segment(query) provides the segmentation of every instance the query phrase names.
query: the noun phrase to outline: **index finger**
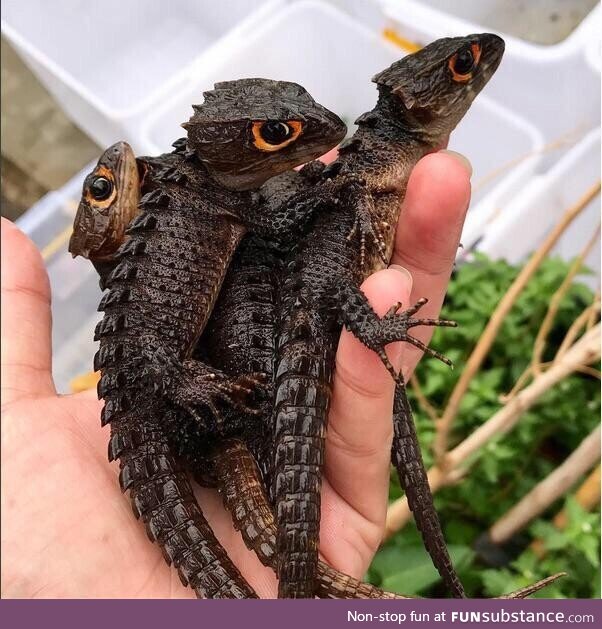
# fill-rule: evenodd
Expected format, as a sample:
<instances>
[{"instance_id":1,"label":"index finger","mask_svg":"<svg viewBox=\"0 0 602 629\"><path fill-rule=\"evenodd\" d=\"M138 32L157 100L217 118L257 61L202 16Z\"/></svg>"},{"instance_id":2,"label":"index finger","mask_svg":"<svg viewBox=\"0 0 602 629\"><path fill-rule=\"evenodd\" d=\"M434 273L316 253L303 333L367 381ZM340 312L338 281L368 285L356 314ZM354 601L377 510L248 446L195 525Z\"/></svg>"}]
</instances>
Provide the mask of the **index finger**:
<instances>
[{"instance_id":1,"label":"index finger","mask_svg":"<svg viewBox=\"0 0 602 629\"><path fill-rule=\"evenodd\" d=\"M426 297L429 301L419 312L418 317L433 318L438 317L453 267L470 199L470 165L466 159L452 152L442 151L425 156L419 161L411 174L397 227L395 246L391 263L401 265L411 272L414 282L408 307L422 297ZM404 343L402 361L404 375L408 378L423 353L414 347ZM427 344L432 335L433 327L415 327L411 334Z\"/></svg>"}]
</instances>

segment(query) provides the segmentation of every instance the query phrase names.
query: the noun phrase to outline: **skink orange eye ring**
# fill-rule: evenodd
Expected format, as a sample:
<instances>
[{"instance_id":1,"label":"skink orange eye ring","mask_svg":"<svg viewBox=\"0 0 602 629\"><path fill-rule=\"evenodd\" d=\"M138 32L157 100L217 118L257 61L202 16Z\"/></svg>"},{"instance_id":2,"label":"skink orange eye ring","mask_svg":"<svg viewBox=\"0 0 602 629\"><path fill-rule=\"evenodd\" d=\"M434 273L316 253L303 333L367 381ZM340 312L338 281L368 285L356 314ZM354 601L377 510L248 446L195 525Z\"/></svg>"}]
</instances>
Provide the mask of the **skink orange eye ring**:
<instances>
[{"instance_id":1,"label":"skink orange eye ring","mask_svg":"<svg viewBox=\"0 0 602 629\"><path fill-rule=\"evenodd\" d=\"M448 66L452 74L452 79L457 82L463 83L469 81L472 77L473 70L478 66L481 54L481 48L478 43L474 43L455 54L449 59Z\"/></svg>"},{"instance_id":2,"label":"skink orange eye ring","mask_svg":"<svg viewBox=\"0 0 602 629\"><path fill-rule=\"evenodd\" d=\"M253 144L262 151L276 151L281 149L295 141L301 133L303 125L300 121L291 120L286 122L275 120L270 120L266 121L256 121L252 123Z\"/></svg>"},{"instance_id":3,"label":"skink orange eye ring","mask_svg":"<svg viewBox=\"0 0 602 629\"><path fill-rule=\"evenodd\" d=\"M111 170L103 166L99 166L92 175L86 179L85 190L85 195L89 203L101 208L109 206L113 201L116 195L116 191L114 182L114 178Z\"/></svg>"}]
</instances>

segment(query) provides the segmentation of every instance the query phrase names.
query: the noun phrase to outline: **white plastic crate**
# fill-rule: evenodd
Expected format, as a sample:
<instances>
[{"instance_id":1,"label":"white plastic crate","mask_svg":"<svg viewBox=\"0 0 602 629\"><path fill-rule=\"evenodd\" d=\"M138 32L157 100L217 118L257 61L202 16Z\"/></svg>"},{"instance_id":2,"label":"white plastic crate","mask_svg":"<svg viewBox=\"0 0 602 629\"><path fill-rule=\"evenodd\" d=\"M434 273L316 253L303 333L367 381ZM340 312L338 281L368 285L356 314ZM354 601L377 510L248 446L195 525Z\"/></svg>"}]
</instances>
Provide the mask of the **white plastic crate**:
<instances>
[{"instance_id":1,"label":"white plastic crate","mask_svg":"<svg viewBox=\"0 0 602 629\"><path fill-rule=\"evenodd\" d=\"M502 63L490 85L488 94L529 120L542 132L546 142L554 142L567 135L578 137L600 124L600 68L584 62L584 49L594 40L600 40L602 10L597 6L580 21L570 15L581 2L574 3L564 0L461 0L382 0L384 14L393 30L404 39L422 45L440 37L464 35L471 33L487 31L499 33L506 40L506 52ZM528 31L535 24L547 21L555 10L561 23L571 20L577 25L564 39L552 45L535 44L520 37L504 32L503 27ZM543 160L542 167L548 167L559 155L551 153L548 159ZM544 27L536 31L551 39ZM523 7L522 13L516 9L519 5Z\"/></svg>"},{"instance_id":2,"label":"white plastic crate","mask_svg":"<svg viewBox=\"0 0 602 629\"><path fill-rule=\"evenodd\" d=\"M89 2L85 0L4 0L2 4L2 31L23 57L26 62L75 122L101 145L109 145L119 139L128 139L138 150L136 127L148 112L174 90L176 86L189 81L194 67L202 64L204 54L214 48L217 55L220 48L245 37L259 23L283 4L283 0L172 0L104 0L100 2Z\"/></svg>"},{"instance_id":3,"label":"white plastic crate","mask_svg":"<svg viewBox=\"0 0 602 629\"><path fill-rule=\"evenodd\" d=\"M597 37L591 40L585 49L585 58L587 63L593 72L600 74L602 71L602 41Z\"/></svg>"},{"instance_id":4,"label":"white plastic crate","mask_svg":"<svg viewBox=\"0 0 602 629\"><path fill-rule=\"evenodd\" d=\"M490 224L478 246L479 250L494 258L503 258L512 263L519 263L535 250L569 207L576 203L599 179L601 165L600 146L601 135L599 128L591 132L547 173L536 177L512 202L503 207L497 219ZM551 255L559 255L568 260L577 256L599 227L600 223L600 195L597 195L566 230L553 250ZM583 280L594 289L600 287L600 233L584 264L596 273L592 276L582 276Z\"/></svg>"},{"instance_id":5,"label":"white plastic crate","mask_svg":"<svg viewBox=\"0 0 602 629\"><path fill-rule=\"evenodd\" d=\"M168 149L172 141L184 133L179 124L189 118L192 102L200 102L202 91L211 88L216 81L247 76L264 76L297 81L305 86L315 98L344 117L350 125L359 114L373 106L376 96L376 86L369 80L373 75L401 56L401 50L386 43L376 31L366 29L349 16L324 3L304 0L281 8L263 17L243 40L226 38L205 53L200 61L189 69L186 80L171 91L171 99L156 103L137 132L138 153L155 154ZM53 241L56 250L48 259L53 294L54 332L54 372L60 391L66 391L71 378L89 369L95 349L91 332L99 317L96 308L100 295L95 274L90 264L82 259L72 260L66 250L65 231L72 222L81 190L81 183L90 166L60 190L46 196L19 222L43 250ZM452 138L450 147L468 154L474 166L473 181L476 189L462 241L467 246L482 235L482 229L497 207L506 203L525 186L540 160L541 136L533 126L485 95L481 95ZM501 176L489 178L492 173L499 170ZM62 233L62 245L57 249L56 244Z\"/></svg>"},{"instance_id":6,"label":"white plastic crate","mask_svg":"<svg viewBox=\"0 0 602 629\"><path fill-rule=\"evenodd\" d=\"M208 55L204 65L195 78L149 116L141 130L140 142L151 155L168 150L172 141L183 134L180 124L192 115L191 103L200 101L202 90L211 89L215 82L228 79L259 76L296 81L306 87L314 98L340 115L350 125L362 113L375 105L377 91L371 77L404 54L399 49L386 43L376 32L366 29L347 15L324 3L306 0L288 6L267 20L246 39L218 57ZM542 137L536 129L518 116L487 97L487 86L452 137L449 147L467 154L473 164L475 190L464 236L466 247L481 235L480 228L497 206L522 187L541 158ZM500 176L490 176L497 171Z\"/></svg>"},{"instance_id":7,"label":"white plastic crate","mask_svg":"<svg viewBox=\"0 0 602 629\"><path fill-rule=\"evenodd\" d=\"M498 32L503 32L517 41L527 45L552 46L562 45L573 37L579 37L579 30L597 4L596 0L462 0L420 0L420 4L443 12L450 13L467 22L477 24L485 29L492 29Z\"/></svg>"}]
</instances>

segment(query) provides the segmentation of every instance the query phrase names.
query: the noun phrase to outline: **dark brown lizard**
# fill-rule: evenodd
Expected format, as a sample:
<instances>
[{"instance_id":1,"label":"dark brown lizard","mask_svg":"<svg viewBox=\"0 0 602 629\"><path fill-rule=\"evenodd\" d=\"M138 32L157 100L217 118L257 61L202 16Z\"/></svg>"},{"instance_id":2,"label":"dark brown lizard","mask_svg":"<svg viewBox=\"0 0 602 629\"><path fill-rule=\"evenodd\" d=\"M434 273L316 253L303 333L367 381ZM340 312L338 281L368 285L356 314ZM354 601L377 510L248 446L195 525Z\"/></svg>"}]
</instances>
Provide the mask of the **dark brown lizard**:
<instances>
[{"instance_id":1,"label":"dark brown lizard","mask_svg":"<svg viewBox=\"0 0 602 629\"><path fill-rule=\"evenodd\" d=\"M444 325L450 323L412 318L418 307L398 314L395 309L379 320L358 287L363 279L386 264L393 248L393 234L411 170L419 158L445 144L448 137L497 68L504 50L503 40L490 34L438 40L373 77L378 87L378 101L373 110L359 117L357 133L342 145L339 158L326 169L323 183L311 190L317 202L338 187L335 209L320 216L291 259L282 286L275 378L274 417L274 478L272 486L278 525L278 571L281 597L309 597L314 592L318 555L321 475L334 355L342 324L379 355L394 375L383 348L388 342L405 340L432 354L437 354L409 335L409 329L416 325ZM438 569L456 596L464 596L443 543L429 546ZM375 241L376 246L367 252L362 238L358 247L350 238L358 226ZM401 440L408 428L396 426L395 448L406 444ZM428 487L417 490L421 496L431 496ZM406 416L398 413L395 419L406 420ZM411 456L419 459L418 448Z\"/></svg>"},{"instance_id":2,"label":"dark brown lizard","mask_svg":"<svg viewBox=\"0 0 602 629\"><path fill-rule=\"evenodd\" d=\"M162 424L163 404L175 404L202 420L198 406L217 412L215 400L236 403L238 396L250 393L249 381L235 381L189 357L211 311L232 254L248 227L269 233L290 229L299 219L288 209L279 215L264 215L253 190L269 177L323 153L337 143L344 133L344 125L338 118L313 101L302 87L289 83L254 79L218 84L187 125L190 151L177 151L168 169L147 159L144 186L149 190L140 201L140 213L128 227L129 239L118 253L119 263L106 280L109 290L98 307L106 312L95 333L101 344L94 367L101 370L98 394L105 399L101 423L111 423L110 459L120 459L122 490L129 490L135 512L145 523L149 536L160 544L167 560L175 564L183 581L190 584L199 595L210 597L246 597L254 595L223 551L203 518L185 474L171 452Z\"/></svg>"},{"instance_id":3,"label":"dark brown lizard","mask_svg":"<svg viewBox=\"0 0 602 629\"><path fill-rule=\"evenodd\" d=\"M81 256L90 260L99 274L102 289L107 278L118 263L115 255L117 250L127 238L126 231L129 224L138 213L142 178L140 170L146 170L137 160L129 144L125 142L117 142L102 153L94 169L84 179L82 195L79 202L68 247L69 252L75 257ZM166 160L173 161L175 156L166 154Z\"/></svg>"},{"instance_id":4,"label":"dark brown lizard","mask_svg":"<svg viewBox=\"0 0 602 629\"><path fill-rule=\"evenodd\" d=\"M246 238L234 257L209 324L199 343L201 358L214 356L214 365L230 375L257 372L271 373L273 353L275 283L283 255L280 246L252 235ZM172 448L183 456L185 463L205 485L217 486L225 497L225 506L231 510L235 525L242 533L247 546L256 552L263 563L275 568L275 526L268 503L264 503L263 479L250 475L256 471L254 455L241 442L223 438L219 433L210 438L186 417L186 413L166 407L163 428L171 438ZM107 232L106 226L120 222L113 215L131 217L136 215L138 202L134 194L124 194L138 178L136 169L128 170L116 160L117 156L134 158L128 144L121 143L101 157L102 167L92 171L89 181L96 182L100 172L114 181L118 197L110 208L99 207L100 216L95 216L95 204L83 199L89 228L86 234L75 232L75 238L87 238L87 257L104 274L125 235L123 230L113 229ZM318 577L317 596L327 598L406 598L400 595L392 594L343 574L321 562ZM303 170L305 176L291 172L274 178L262 187L261 192L272 204L278 204L309 185L307 174L319 168L316 163ZM268 422L259 423L254 417L236 417L226 424L230 433L244 436L256 452L263 454L262 461L269 462L269 452L263 452L269 443ZM262 417L271 416L267 408Z\"/></svg>"},{"instance_id":5,"label":"dark brown lizard","mask_svg":"<svg viewBox=\"0 0 602 629\"><path fill-rule=\"evenodd\" d=\"M224 498L224 504L232 514L235 525L241 532L248 547L255 551L265 565L276 567L276 543L274 518L264 488L269 478L270 447L268 423L259 419L269 417L269 403L258 418L246 417L235 409L227 411L239 416L228 420L226 433L214 433L210 439L197 432L193 437L189 427L180 433L178 441L187 462L204 485L217 487ZM256 371L271 373L274 347L273 343L277 286L286 247L250 235L236 253L209 323L201 338L202 356L231 376ZM330 598L405 598L351 578L319 561L315 595ZM272 179L261 188L269 202L279 202L313 184L323 165L312 162L300 174L291 172ZM524 598L552 582L548 579L504 596L508 598ZM403 450L415 456L414 450Z\"/></svg>"},{"instance_id":6,"label":"dark brown lizard","mask_svg":"<svg viewBox=\"0 0 602 629\"><path fill-rule=\"evenodd\" d=\"M256 371L270 373L272 363L276 282L283 256L282 246L250 235L235 254L210 322L199 343L202 358L213 356L217 366L231 376ZM218 430L208 441L196 423L188 427L185 413L166 406L163 426L171 436L178 435L173 448L182 451L189 468L209 486L217 486L224 498L224 504L231 511L235 525L241 532L248 547L254 550L264 564L275 568L275 527L273 515L263 488L265 477L260 477L252 454L240 440L222 438ZM320 562L318 566L316 596L328 598L406 598L401 595L389 593L345 575ZM273 178L261 188L261 192L268 202L277 204L313 183L323 165L312 163L303 169L301 175L292 172ZM269 461L269 427L252 417L240 417L226 425L232 435L242 436L258 455L265 475ZM115 231L102 237L103 227L111 217L101 208L104 219L89 217L89 221L100 231L95 238L95 242L103 242L103 258L109 256L120 245L123 232ZM510 598L525 597L547 584L548 580L506 596ZM114 178L118 193L120 184L127 188L127 171L120 167ZM124 215L135 215L137 201L132 209L112 206L111 211ZM121 203L131 202L131 195L120 194ZM95 247L91 247L90 260L95 263ZM269 408L263 415L269 417ZM105 167L112 165L105 160Z\"/></svg>"},{"instance_id":7,"label":"dark brown lizard","mask_svg":"<svg viewBox=\"0 0 602 629\"><path fill-rule=\"evenodd\" d=\"M281 259L275 246L250 237L237 253L201 345L208 352L210 362L231 375L254 371L271 372L273 341L275 279ZM437 537L439 525L430 494L423 498L419 493L426 484L417 482L408 486L408 496L424 532L432 532L431 536L426 535L428 549L436 556L437 547L433 551L433 544L444 544L439 556L448 557L440 530ZM302 177L293 172L274 178L261 189L267 197L281 203L286 195L292 196L307 186L306 180L311 185L320 175L320 164L314 163L302 169ZM244 436L245 441L255 454L257 463L261 466L262 477L266 481L269 468L269 448L263 424L239 418L239 424L235 432L228 434L239 437ZM404 459L404 472L413 480L420 480L420 470L424 471L416 439L412 440L403 433L400 438L405 439L398 451ZM202 438L191 439L185 430L180 439L181 447L187 448L187 459L195 461L193 466L197 471L197 477L207 480L203 458L210 447L199 447ZM219 457L222 468L231 464L234 459L228 456ZM403 387L398 387L395 407L405 394ZM224 474L216 474L210 484L220 481ZM413 423L406 423L411 437L414 428ZM216 443L219 452L221 447L219 436ZM255 529L259 530L260 522L254 522ZM449 569L453 574L453 567L449 563Z\"/></svg>"}]
</instances>

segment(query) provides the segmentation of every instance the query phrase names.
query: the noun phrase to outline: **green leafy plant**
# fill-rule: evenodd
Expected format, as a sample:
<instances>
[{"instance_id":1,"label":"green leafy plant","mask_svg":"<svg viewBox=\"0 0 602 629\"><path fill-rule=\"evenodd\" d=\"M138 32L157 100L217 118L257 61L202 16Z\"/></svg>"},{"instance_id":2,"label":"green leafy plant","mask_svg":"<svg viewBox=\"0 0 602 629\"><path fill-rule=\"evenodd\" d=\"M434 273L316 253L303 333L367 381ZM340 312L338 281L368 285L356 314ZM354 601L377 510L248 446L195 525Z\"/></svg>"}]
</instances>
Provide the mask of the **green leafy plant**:
<instances>
[{"instance_id":1,"label":"green leafy plant","mask_svg":"<svg viewBox=\"0 0 602 629\"><path fill-rule=\"evenodd\" d=\"M549 519L564 505L559 500L540 518L501 549L508 562L501 568L492 569L474 549L475 543L489 527L562 462L593 429L600 420L600 385L595 377L579 373L566 378L540 398L511 432L489 443L472 460L468 473L457 484L440 490L435 500L455 562L470 596L495 596L559 571L567 571L569 575L541 593L543 597L599 597L599 513L586 513L570 498L566 504L570 524L563 530L556 529ZM525 288L507 317L481 369L471 382L453 426L452 445L459 442L501 408L500 396L510 391L530 362L534 342L553 295L567 273L569 264L559 259L546 259ZM442 316L458 320L459 328L452 330L437 330L431 344L454 361L455 369L451 370L437 361L423 359L416 373L424 395L435 408L441 411L484 327L496 306L521 269L502 261L493 261L477 254L473 261L460 267L452 279ZM377 554L368 575L372 582L404 593L435 596L445 594L413 525L404 528L390 539ZM593 294L584 284L574 283L562 301L549 336L543 361L552 359L571 324L593 300ZM431 445L436 432L432 419L423 412L410 390L419 436L426 464L432 465ZM528 547L533 538L541 538L547 550L542 560ZM390 493L391 501L403 495L393 475Z\"/></svg>"}]
</instances>

